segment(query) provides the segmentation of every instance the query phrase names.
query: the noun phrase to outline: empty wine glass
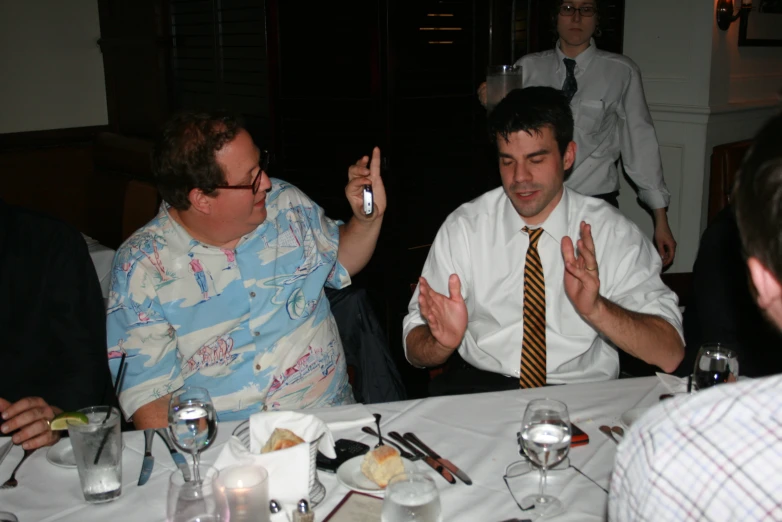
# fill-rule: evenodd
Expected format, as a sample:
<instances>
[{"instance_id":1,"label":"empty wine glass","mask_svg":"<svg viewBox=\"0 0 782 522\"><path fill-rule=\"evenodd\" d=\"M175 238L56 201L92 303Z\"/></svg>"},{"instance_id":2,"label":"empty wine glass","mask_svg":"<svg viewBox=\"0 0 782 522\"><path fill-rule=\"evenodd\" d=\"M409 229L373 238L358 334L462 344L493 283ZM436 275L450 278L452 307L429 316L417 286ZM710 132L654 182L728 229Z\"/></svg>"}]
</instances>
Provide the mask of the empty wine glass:
<instances>
[{"instance_id":1,"label":"empty wine glass","mask_svg":"<svg viewBox=\"0 0 782 522\"><path fill-rule=\"evenodd\" d=\"M217 431L216 414L210 395L206 389L199 387L185 387L174 392L170 400L168 413L169 429L174 443L183 451L189 453L193 456L193 480L198 483L202 482L199 471L199 454L214 441Z\"/></svg>"},{"instance_id":2,"label":"empty wine glass","mask_svg":"<svg viewBox=\"0 0 782 522\"><path fill-rule=\"evenodd\" d=\"M736 353L725 344L717 343L708 343L701 346L697 355L692 380L692 391L695 392L719 384L730 382L736 382L739 375L739 368L738 359Z\"/></svg>"},{"instance_id":3,"label":"empty wine glass","mask_svg":"<svg viewBox=\"0 0 782 522\"><path fill-rule=\"evenodd\" d=\"M540 467L540 476L539 491L537 495L529 495L522 500L522 505L534 505L534 515L539 518L553 516L562 512L563 508L562 502L554 496L545 494L547 468L554 466L565 458L569 450L571 439L571 427L567 407L563 402L549 399L538 399L530 402L524 413L521 432L521 440L523 448L532 462ZM526 518L533 513L525 513Z\"/></svg>"}]
</instances>

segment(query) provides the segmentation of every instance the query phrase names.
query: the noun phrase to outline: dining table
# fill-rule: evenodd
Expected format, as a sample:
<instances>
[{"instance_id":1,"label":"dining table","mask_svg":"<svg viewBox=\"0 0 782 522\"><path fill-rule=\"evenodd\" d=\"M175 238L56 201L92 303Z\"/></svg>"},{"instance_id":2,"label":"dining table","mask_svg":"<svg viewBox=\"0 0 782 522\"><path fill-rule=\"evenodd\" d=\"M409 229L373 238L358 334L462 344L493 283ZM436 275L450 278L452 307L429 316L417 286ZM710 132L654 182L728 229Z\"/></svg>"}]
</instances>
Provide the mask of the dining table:
<instances>
[{"instance_id":1,"label":"dining table","mask_svg":"<svg viewBox=\"0 0 782 522\"><path fill-rule=\"evenodd\" d=\"M530 399L546 398L560 400L567 405L571 421L588 434L589 443L570 449L568 457L580 473L569 473L565 481L557 485L557 494L564 504L565 512L549 520L586 522L606 520L609 483L618 445L599 430L601 425L618 426L624 413L656 405L668 390L656 376L591 383L550 386L543 388L440 397L334 408L334 412L352 408L382 414L382 431L413 432L443 458L450 460L471 477L472 486L458 481L451 485L420 461L413 463L421 471L429 471L440 491L443 521L468 521L497 522L525 518L503 479L507 465L521 460L518 437L525 408ZM144 486L136 486L144 454L143 431L123 432L125 447L122 459L122 494L117 500L101 504L88 504L83 499L77 469L57 467L47 460L47 447L35 451L17 473L18 487L0 491L0 510L14 513L20 522L76 521L81 522L165 521L169 477L177 468L159 437L153 446L155 462L151 477ZM319 480L326 487L326 496L314 510L316 520L323 521L350 490L332 473L318 471ZM361 425L329 424L332 415L328 409L317 410L317 416L332 427L334 439L346 438L374 445L377 440L361 431ZM238 422L219 422L215 443L201 455L202 465L214 463ZM15 447L0 466L0 482L5 481L24 453L20 447ZM537 481L530 482L536 490Z\"/></svg>"}]
</instances>

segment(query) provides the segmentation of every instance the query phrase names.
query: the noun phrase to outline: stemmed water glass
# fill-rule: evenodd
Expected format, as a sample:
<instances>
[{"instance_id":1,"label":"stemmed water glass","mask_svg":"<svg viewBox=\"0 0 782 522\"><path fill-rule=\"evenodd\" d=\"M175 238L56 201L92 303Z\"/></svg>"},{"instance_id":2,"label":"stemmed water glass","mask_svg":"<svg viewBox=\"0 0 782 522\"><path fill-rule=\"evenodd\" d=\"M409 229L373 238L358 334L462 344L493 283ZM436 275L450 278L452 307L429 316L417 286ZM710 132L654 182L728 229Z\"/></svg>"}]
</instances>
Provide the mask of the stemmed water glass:
<instances>
[{"instance_id":1,"label":"stemmed water glass","mask_svg":"<svg viewBox=\"0 0 782 522\"><path fill-rule=\"evenodd\" d=\"M168 413L169 429L174 443L183 451L189 453L193 456L193 480L197 483L201 482L199 469L200 453L214 441L217 433L217 427L215 410L210 395L205 388L188 386L174 392L170 400Z\"/></svg>"},{"instance_id":2,"label":"stemmed water glass","mask_svg":"<svg viewBox=\"0 0 782 522\"><path fill-rule=\"evenodd\" d=\"M523 417L521 433L521 444L530 460L540 468L540 479L538 495L529 495L522 500L522 505L534 505L534 515L541 518L553 516L562 512L563 508L562 502L554 496L545 494L546 474L548 469L563 460L569 451L571 439L571 429L567 407L563 402L549 399L539 399L529 402Z\"/></svg>"},{"instance_id":3,"label":"stemmed water glass","mask_svg":"<svg viewBox=\"0 0 782 522\"><path fill-rule=\"evenodd\" d=\"M718 343L708 343L701 346L697 355L692 380L692 391L695 392L719 384L737 381L739 374L739 367L737 354L726 345Z\"/></svg>"}]
</instances>

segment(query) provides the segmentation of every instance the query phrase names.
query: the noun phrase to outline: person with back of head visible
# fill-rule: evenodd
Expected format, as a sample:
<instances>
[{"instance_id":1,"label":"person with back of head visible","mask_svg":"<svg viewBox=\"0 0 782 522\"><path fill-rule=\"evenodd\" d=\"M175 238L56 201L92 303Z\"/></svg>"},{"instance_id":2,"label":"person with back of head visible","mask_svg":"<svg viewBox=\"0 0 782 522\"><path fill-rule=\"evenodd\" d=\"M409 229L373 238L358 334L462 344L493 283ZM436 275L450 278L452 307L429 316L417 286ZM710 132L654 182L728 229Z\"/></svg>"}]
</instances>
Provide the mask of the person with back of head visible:
<instances>
[{"instance_id":1,"label":"person with back of head visible","mask_svg":"<svg viewBox=\"0 0 782 522\"><path fill-rule=\"evenodd\" d=\"M515 63L522 67L523 86L548 86L562 89L570 99L575 121L574 140L577 144L576 157L566 185L579 193L603 199L618 207L619 173L616 162L620 157L625 171L636 186L640 200L651 209L654 219L654 241L665 267L674 262L676 243L669 225L666 209L670 202L670 195L664 180L658 142L645 97L639 67L625 56L601 50L596 47L593 35L600 31L599 23L605 0L549 0L552 23L557 39L554 49L526 55ZM478 94L482 104L486 105L486 82L479 87Z\"/></svg>"},{"instance_id":2,"label":"person with back of head visible","mask_svg":"<svg viewBox=\"0 0 782 522\"><path fill-rule=\"evenodd\" d=\"M403 324L406 356L414 366L438 366L458 351L459 362L431 383L430 392L442 395L615 379L619 373L618 349L669 372L676 368L683 355L680 314L675 295L660 280L661 261L650 241L622 213L603 201L585 196L563 186L565 172L574 163L573 118L567 98L557 88L530 87L512 91L489 116L489 138L495 142L502 185L457 209L445 220L434 241Z\"/></svg>"},{"instance_id":3,"label":"person with back of head visible","mask_svg":"<svg viewBox=\"0 0 782 522\"><path fill-rule=\"evenodd\" d=\"M164 127L153 153L153 174L164 201L157 216L128 239L116 253L107 316L110 367L116 376L121 354L126 352L126 367L119 396L121 408L139 429L166 426L170 394L185 385L204 387L210 392L219 421L245 419L254 412L331 406L354 402L339 334L323 287L344 288L372 257L386 207L378 148L349 168L345 192L354 214L346 225L329 219L318 205L291 184L269 177L269 153L258 148L240 122L230 116L186 111L173 116ZM373 185L375 211L366 216L363 211L363 186Z\"/></svg>"},{"instance_id":4,"label":"person with back of head visible","mask_svg":"<svg viewBox=\"0 0 782 522\"><path fill-rule=\"evenodd\" d=\"M760 521L782 519L782 437L782 373L745 382L718 385L697 394L664 401L649 411L634 424L619 447L612 478L609 505L609 519L618 522L651 521ZM746 266L755 292L757 304L776 328L782 331L782 146L782 118L782 113L771 119L757 135L741 166L731 199L746 259ZM765 346L766 350L779 350L779 346ZM748 277L743 271L733 276Z\"/></svg>"}]
</instances>

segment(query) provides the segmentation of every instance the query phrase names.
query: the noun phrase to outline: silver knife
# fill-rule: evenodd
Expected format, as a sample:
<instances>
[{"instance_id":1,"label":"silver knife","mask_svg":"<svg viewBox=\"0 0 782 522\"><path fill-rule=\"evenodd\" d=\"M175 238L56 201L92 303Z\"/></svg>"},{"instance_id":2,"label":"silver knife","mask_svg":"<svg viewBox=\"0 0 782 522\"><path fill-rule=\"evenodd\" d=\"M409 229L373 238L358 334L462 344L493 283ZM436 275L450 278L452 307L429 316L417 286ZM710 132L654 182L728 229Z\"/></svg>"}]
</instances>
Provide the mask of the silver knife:
<instances>
[{"instance_id":1,"label":"silver knife","mask_svg":"<svg viewBox=\"0 0 782 522\"><path fill-rule=\"evenodd\" d=\"M144 429L145 443L145 453L139 478L138 483L139 486L144 485L149 479L153 469L154 463L154 458L151 454L153 438L155 433L155 429Z\"/></svg>"},{"instance_id":2,"label":"silver knife","mask_svg":"<svg viewBox=\"0 0 782 522\"><path fill-rule=\"evenodd\" d=\"M166 429L161 428L156 430L157 434L160 435L167 447L175 463L182 473L186 482L189 482L191 478L189 467L184 456L176 450L172 442Z\"/></svg>"},{"instance_id":3,"label":"silver knife","mask_svg":"<svg viewBox=\"0 0 782 522\"><path fill-rule=\"evenodd\" d=\"M13 441L9 440L7 443L0 448L0 465L13 447Z\"/></svg>"},{"instance_id":4,"label":"silver knife","mask_svg":"<svg viewBox=\"0 0 782 522\"><path fill-rule=\"evenodd\" d=\"M472 481L468 475L449 460L443 458L425 444L416 436L410 432L404 433L404 438L419 447L431 457L443 465L447 469L452 472L455 476L461 480L467 485L472 485Z\"/></svg>"}]
</instances>

